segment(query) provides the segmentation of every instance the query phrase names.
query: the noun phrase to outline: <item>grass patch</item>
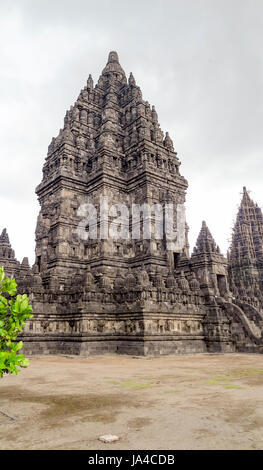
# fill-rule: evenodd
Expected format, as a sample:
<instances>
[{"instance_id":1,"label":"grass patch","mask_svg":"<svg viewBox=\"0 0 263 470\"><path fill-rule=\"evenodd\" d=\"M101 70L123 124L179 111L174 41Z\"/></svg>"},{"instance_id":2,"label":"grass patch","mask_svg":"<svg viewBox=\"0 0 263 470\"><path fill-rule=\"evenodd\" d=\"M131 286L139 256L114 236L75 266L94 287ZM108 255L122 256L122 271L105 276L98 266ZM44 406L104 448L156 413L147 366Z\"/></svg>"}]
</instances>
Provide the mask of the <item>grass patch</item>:
<instances>
[{"instance_id":1,"label":"grass patch","mask_svg":"<svg viewBox=\"0 0 263 470\"><path fill-rule=\"evenodd\" d=\"M243 388L239 385L230 383L229 380L230 377L227 375L225 376L219 376L212 378L206 382L210 385L219 385L226 389L241 389Z\"/></svg>"},{"instance_id":2,"label":"grass patch","mask_svg":"<svg viewBox=\"0 0 263 470\"><path fill-rule=\"evenodd\" d=\"M222 384L222 386L226 389L241 389L244 388L240 386L235 384Z\"/></svg>"},{"instance_id":3,"label":"grass patch","mask_svg":"<svg viewBox=\"0 0 263 470\"><path fill-rule=\"evenodd\" d=\"M131 379L125 379L121 384L122 387L126 387L133 390L138 390L152 387L152 384L146 383L136 383Z\"/></svg>"},{"instance_id":4,"label":"grass patch","mask_svg":"<svg viewBox=\"0 0 263 470\"><path fill-rule=\"evenodd\" d=\"M237 370L239 369L229 371L226 376L238 378L243 379L241 378L259 377L263 375L263 369L251 368L249 369L243 369Z\"/></svg>"},{"instance_id":5,"label":"grass patch","mask_svg":"<svg viewBox=\"0 0 263 470\"><path fill-rule=\"evenodd\" d=\"M124 379L126 380L118 381L112 380L108 383L119 386L123 388L127 388L131 390L137 390L149 388L153 386L153 384L149 383L137 383L135 382L131 379Z\"/></svg>"},{"instance_id":6,"label":"grass patch","mask_svg":"<svg viewBox=\"0 0 263 470\"><path fill-rule=\"evenodd\" d=\"M207 383L210 385L215 385L220 384L220 383L228 380L228 378L223 376L217 376L219 377L215 377L208 380Z\"/></svg>"},{"instance_id":7,"label":"grass patch","mask_svg":"<svg viewBox=\"0 0 263 470\"><path fill-rule=\"evenodd\" d=\"M256 384L263 385L263 369L259 368L249 368L247 369L233 369L228 371L224 374L214 377L206 382L210 385L221 385L225 388L243 388L239 385L233 384L230 382L233 380L244 380L248 384Z\"/></svg>"}]
</instances>

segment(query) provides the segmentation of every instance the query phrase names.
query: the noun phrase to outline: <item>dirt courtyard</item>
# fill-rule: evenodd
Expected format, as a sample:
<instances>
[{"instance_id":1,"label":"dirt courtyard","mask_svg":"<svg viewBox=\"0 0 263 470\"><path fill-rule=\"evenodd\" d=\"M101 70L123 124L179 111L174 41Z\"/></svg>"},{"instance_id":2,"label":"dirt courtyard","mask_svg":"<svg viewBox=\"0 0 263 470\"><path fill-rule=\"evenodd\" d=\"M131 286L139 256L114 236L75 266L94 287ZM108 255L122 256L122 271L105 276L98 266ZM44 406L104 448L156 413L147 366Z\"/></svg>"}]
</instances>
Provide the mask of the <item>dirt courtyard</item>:
<instances>
[{"instance_id":1,"label":"dirt courtyard","mask_svg":"<svg viewBox=\"0 0 263 470\"><path fill-rule=\"evenodd\" d=\"M18 376L5 376L0 382L0 409L12 417L0 413L0 449L102 449L106 450L123 449L155 450L204 449L263 449L263 355L232 354L220 355L194 355L152 358L138 358L126 356L80 357L58 356L35 356L30 358L30 366L20 372ZM111 433L120 437L119 441L109 444L98 441L99 436Z\"/></svg>"}]
</instances>

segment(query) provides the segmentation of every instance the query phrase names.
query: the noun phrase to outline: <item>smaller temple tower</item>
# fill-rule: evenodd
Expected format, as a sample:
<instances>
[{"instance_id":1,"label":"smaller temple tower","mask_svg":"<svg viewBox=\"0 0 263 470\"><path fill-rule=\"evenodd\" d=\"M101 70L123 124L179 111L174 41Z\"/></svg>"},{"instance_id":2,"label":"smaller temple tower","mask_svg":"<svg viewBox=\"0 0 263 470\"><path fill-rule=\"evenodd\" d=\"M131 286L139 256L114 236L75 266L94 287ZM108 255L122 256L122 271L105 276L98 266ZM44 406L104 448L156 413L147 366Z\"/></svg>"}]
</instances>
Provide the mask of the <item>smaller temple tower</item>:
<instances>
[{"instance_id":1,"label":"smaller temple tower","mask_svg":"<svg viewBox=\"0 0 263 470\"><path fill-rule=\"evenodd\" d=\"M231 289L235 297L239 300L253 305L258 308L262 306L263 276L263 215L260 208L250 197L246 187L243 187L243 194L232 235L232 241L229 254L229 276Z\"/></svg>"},{"instance_id":2,"label":"smaller temple tower","mask_svg":"<svg viewBox=\"0 0 263 470\"><path fill-rule=\"evenodd\" d=\"M12 248L6 228L2 232L0 236L0 266L4 266L5 270L5 274L9 277L14 278L18 281L22 281L23 277L29 274L30 268L28 261L28 258L24 258L21 264L15 257L15 253Z\"/></svg>"},{"instance_id":3,"label":"smaller temple tower","mask_svg":"<svg viewBox=\"0 0 263 470\"><path fill-rule=\"evenodd\" d=\"M10 277L14 277L16 272L18 271L20 264L16 259L14 250L12 248L6 228L5 229L4 228L0 237L0 266L4 266L5 268L5 273Z\"/></svg>"},{"instance_id":4,"label":"smaller temple tower","mask_svg":"<svg viewBox=\"0 0 263 470\"><path fill-rule=\"evenodd\" d=\"M221 253L219 247L216 243L205 221L204 220L192 255L190 261L191 268L195 273L200 283L205 289L208 294L213 292L215 295L224 297L229 294L229 291L227 277L227 260Z\"/></svg>"}]
</instances>

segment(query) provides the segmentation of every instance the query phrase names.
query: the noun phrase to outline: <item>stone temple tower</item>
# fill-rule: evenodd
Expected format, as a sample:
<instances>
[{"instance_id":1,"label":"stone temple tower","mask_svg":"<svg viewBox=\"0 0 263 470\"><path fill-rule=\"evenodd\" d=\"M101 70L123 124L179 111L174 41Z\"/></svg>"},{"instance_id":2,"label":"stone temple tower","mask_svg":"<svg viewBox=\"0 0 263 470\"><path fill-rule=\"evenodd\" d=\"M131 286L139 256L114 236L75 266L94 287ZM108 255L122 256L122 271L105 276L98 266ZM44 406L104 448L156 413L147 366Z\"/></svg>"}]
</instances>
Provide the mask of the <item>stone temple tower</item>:
<instances>
[{"instance_id":1,"label":"stone temple tower","mask_svg":"<svg viewBox=\"0 0 263 470\"><path fill-rule=\"evenodd\" d=\"M14 251L11 246L8 234L6 229L5 228L0 236L0 264L1 266L5 266L5 270L7 274L7 275L11 276L15 274L17 271L19 266L19 262L16 260Z\"/></svg>"},{"instance_id":2,"label":"stone temple tower","mask_svg":"<svg viewBox=\"0 0 263 470\"><path fill-rule=\"evenodd\" d=\"M250 199L245 190L233 237L229 262L222 254L204 221L193 254L189 256L188 226L178 218L186 197L187 182L180 172L180 163L171 138L161 130L155 108L142 98L142 93L131 73L127 81L116 52L110 52L107 62L96 85L90 75L75 104L66 113L64 124L57 137L52 139L43 168L43 178L36 190L40 205L36 231L36 261L31 271L26 260L18 268L20 290L29 292L35 317L28 322L22 336L26 353L50 353L95 354L116 353L141 355L210 352L217 351L251 351L263 352L262 281L262 212ZM4 231L0 238L0 255L8 266L16 263L7 235ZM134 224L133 207L159 207L157 212L149 211L143 219L140 213ZM161 218L159 238L155 233L156 221L168 205L173 208L168 221ZM175 235L173 244L165 229L168 223ZM150 231L147 236L142 236L145 220ZM121 226L122 236L115 236ZM249 278L249 289L244 287ZM121 210L127 210L125 218Z\"/></svg>"},{"instance_id":3,"label":"stone temple tower","mask_svg":"<svg viewBox=\"0 0 263 470\"><path fill-rule=\"evenodd\" d=\"M14 277L19 283L26 276L30 274L30 270L28 260L28 258L24 258L21 264L15 257L15 253L11 245L8 234L6 229L3 230L0 236L0 266L4 266L6 275L10 277Z\"/></svg>"},{"instance_id":4,"label":"stone temple tower","mask_svg":"<svg viewBox=\"0 0 263 470\"><path fill-rule=\"evenodd\" d=\"M166 240L162 238L158 243L154 239L144 240L131 238L131 228L127 227L128 237L124 241L103 236L102 230L106 222L98 209L98 233L95 239L80 240L76 229L81 219L79 207L86 203L91 203L98 208L101 196L107 197L109 208L113 204L125 204L131 214L131 204L173 203L176 211L177 203L184 204L187 182L180 174L179 169L180 163L168 133L164 136L159 124L155 108L142 98L142 94L131 73L128 81L121 66L116 52L110 52L107 63L95 87L91 75L75 103L66 114L63 127L57 137L52 140L43 170L43 180L36 190L41 206L36 232L36 263L44 281L48 283L51 276L55 276L62 287L69 277L79 274L85 274L88 266L114 279L117 267L124 275L129 268L136 268L144 262L150 272L154 272L156 267L165 268L169 264L172 269L176 256L168 252ZM150 214L150 224L154 225L154 214Z\"/></svg>"},{"instance_id":5,"label":"stone temple tower","mask_svg":"<svg viewBox=\"0 0 263 470\"><path fill-rule=\"evenodd\" d=\"M242 200L238 212L235 225L233 230L232 241L229 256L229 275L231 288L236 298L241 299L261 309L262 310L263 294L263 215L261 209L250 197L246 188L244 186Z\"/></svg>"}]
</instances>

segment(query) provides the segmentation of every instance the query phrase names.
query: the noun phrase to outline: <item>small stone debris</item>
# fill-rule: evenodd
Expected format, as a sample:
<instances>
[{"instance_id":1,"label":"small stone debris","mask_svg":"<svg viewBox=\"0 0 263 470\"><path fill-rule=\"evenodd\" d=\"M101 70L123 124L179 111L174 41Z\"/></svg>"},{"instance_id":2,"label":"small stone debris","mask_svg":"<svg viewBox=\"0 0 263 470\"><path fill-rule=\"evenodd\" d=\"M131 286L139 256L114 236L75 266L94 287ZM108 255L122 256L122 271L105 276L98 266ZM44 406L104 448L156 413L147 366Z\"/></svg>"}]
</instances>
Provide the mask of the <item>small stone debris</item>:
<instances>
[{"instance_id":1,"label":"small stone debris","mask_svg":"<svg viewBox=\"0 0 263 470\"><path fill-rule=\"evenodd\" d=\"M14 421L16 421L16 418L12 416L6 412L2 410L0 410L0 413L4 416Z\"/></svg>"},{"instance_id":2,"label":"small stone debris","mask_svg":"<svg viewBox=\"0 0 263 470\"><path fill-rule=\"evenodd\" d=\"M115 442L119 440L119 437L115 435L108 434L108 435L101 436L100 435L99 440L105 443L110 443Z\"/></svg>"}]
</instances>

